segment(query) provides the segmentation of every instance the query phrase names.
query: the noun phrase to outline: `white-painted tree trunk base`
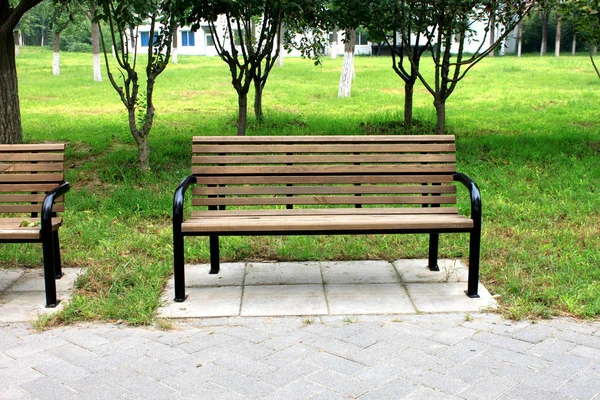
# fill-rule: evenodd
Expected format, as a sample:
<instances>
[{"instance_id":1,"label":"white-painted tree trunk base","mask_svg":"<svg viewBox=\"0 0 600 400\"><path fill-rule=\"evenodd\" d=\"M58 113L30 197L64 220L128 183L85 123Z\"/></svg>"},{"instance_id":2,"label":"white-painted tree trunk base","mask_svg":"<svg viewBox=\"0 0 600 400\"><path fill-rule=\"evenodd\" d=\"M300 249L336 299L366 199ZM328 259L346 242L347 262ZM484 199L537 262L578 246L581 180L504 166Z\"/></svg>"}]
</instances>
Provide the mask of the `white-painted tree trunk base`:
<instances>
[{"instance_id":1,"label":"white-painted tree trunk base","mask_svg":"<svg viewBox=\"0 0 600 400\"><path fill-rule=\"evenodd\" d=\"M57 76L60 75L60 53L54 52L53 55L53 64L52 62L53 68L53 75Z\"/></svg>"},{"instance_id":2,"label":"white-painted tree trunk base","mask_svg":"<svg viewBox=\"0 0 600 400\"><path fill-rule=\"evenodd\" d=\"M20 52L20 47L19 45L15 45L15 57L18 56L19 56Z\"/></svg>"},{"instance_id":3,"label":"white-painted tree trunk base","mask_svg":"<svg viewBox=\"0 0 600 400\"><path fill-rule=\"evenodd\" d=\"M345 52L344 57L341 76L339 85L338 98L344 98L351 97L351 92L352 82L354 75L354 56L353 52Z\"/></svg>"},{"instance_id":4,"label":"white-painted tree trunk base","mask_svg":"<svg viewBox=\"0 0 600 400\"><path fill-rule=\"evenodd\" d=\"M101 65L100 54L93 54L93 71L94 81L99 82L103 81L102 80Z\"/></svg>"},{"instance_id":5,"label":"white-painted tree trunk base","mask_svg":"<svg viewBox=\"0 0 600 400\"><path fill-rule=\"evenodd\" d=\"M174 64L177 64L178 62L178 48L173 46L171 54L171 58L170 62Z\"/></svg>"}]
</instances>

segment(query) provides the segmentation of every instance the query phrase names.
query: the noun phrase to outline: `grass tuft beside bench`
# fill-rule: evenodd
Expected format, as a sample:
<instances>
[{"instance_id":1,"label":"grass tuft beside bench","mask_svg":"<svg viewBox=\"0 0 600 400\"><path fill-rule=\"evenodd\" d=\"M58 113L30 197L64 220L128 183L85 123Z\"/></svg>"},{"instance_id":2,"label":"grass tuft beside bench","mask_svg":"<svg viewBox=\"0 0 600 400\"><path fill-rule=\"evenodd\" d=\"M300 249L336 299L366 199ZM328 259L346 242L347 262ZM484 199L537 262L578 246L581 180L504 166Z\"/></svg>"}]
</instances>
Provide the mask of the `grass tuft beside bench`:
<instances>
[{"instance_id":1,"label":"grass tuft beside bench","mask_svg":"<svg viewBox=\"0 0 600 400\"><path fill-rule=\"evenodd\" d=\"M55 307L58 303L55 280L62 276L58 230L63 221L56 213L64 211L64 195L70 188L70 184L64 181L64 144L21 144L17 145L0 145L0 243L26 243L35 242L42 243L46 297L46 307Z\"/></svg>"},{"instance_id":2,"label":"grass tuft beside bench","mask_svg":"<svg viewBox=\"0 0 600 400\"><path fill-rule=\"evenodd\" d=\"M350 234L430 234L428 268L437 271L439 233L470 233L469 278L466 292L469 297L478 297L478 282L481 227L481 200L477 185L467 175L456 172L455 138L451 135L405 136L335 136L193 137L192 174L183 180L175 191L173 209L175 301L185 301L184 236L210 236L211 274L219 273L219 236ZM471 217L460 216L456 207L456 189L454 180L466 185L471 197ZM190 218L184 219L184 195L192 184L192 210Z\"/></svg>"}]
</instances>

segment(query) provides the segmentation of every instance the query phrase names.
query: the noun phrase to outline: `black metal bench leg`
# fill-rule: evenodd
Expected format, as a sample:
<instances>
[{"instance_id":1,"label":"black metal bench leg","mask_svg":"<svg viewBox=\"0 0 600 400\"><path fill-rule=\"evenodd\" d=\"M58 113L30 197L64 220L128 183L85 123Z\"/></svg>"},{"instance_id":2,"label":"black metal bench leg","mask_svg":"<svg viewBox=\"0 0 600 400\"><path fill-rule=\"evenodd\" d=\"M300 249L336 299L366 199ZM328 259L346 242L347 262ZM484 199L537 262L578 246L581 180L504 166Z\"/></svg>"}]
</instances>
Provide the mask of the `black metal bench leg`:
<instances>
[{"instance_id":1,"label":"black metal bench leg","mask_svg":"<svg viewBox=\"0 0 600 400\"><path fill-rule=\"evenodd\" d=\"M220 270L220 257L219 240L219 236L209 236L210 246L210 262L211 266L209 274L218 274Z\"/></svg>"},{"instance_id":2,"label":"black metal bench leg","mask_svg":"<svg viewBox=\"0 0 600 400\"><path fill-rule=\"evenodd\" d=\"M174 250L174 277L175 295L174 302L183 302L187 297L185 293L185 281L184 258L184 238L182 234L174 232L174 238L173 236L174 244L173 248Z\"/></svg>"},{"instance_id":3,"label":"black metal bench leg","mask_svg":"<svg viewBox=\"0 0 600 400\"><path fill-rule=\"evenodd\" d=\"M432 271L439 271L438 260L439 233L430 233L429 248L429 253L428 268Z\"/></svg>"},{"instance_id":4,"label":"black metal bench leg","mask_svg":"<svg viewBox=\"0 0 600 400\"><path fill-rule=\"evenodd\" d=\"M481 230L481 226L474 228L470 235L469 265L468 276L468 288L465 292L469 298L479 298L478 291L479 270L480 262L480 250Z\"/></svg>"},{"instance_id":5,"label":"black metal bench leg","mask_svg":"<svg viewBox=\"0 0 600 400\"><path fill-rule=\"evenodd\" d=\"M60 244L59 239L58 230L57 230L53 232L53 238L54 258L55 278L58 279L62 278L63 275L62 268L60 250Z\"/></svg>"},{"instance_id":6,"label":"black metal bench leg","mask_svg":"<svg viewBox=\"0 0 600 400\"><path fill-rule=\"evenodd\" d=\"M56 275L55 262L53 233L51 232L46 233L42 232L42 245L44 265L44 279L45 283L46 305L47 308L54 308L59 304L59 300L57 300L56 285L55 279Z\"/></svg>"}]
</instances>

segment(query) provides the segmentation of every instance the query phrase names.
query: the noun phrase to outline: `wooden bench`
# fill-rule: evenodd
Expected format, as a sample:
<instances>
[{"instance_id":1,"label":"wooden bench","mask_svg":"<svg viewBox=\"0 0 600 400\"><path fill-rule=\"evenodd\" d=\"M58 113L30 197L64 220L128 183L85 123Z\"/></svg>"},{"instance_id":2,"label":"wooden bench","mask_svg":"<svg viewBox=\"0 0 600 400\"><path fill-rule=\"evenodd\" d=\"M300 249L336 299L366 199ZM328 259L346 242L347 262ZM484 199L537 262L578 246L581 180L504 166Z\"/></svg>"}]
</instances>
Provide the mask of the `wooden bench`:
<instances>
[{"instance_id":1,"label":"wooden bench","mask_svg":"<svg viewBox=\"0 0 600 400\"><path fill-rule=\"evenodd\" d=\"M210 236L211 274L219 271L219 236L350 234L430 234L428 268L437 270L439 233L466 232L470 234L469 279L466 292L469 297L477 297L481 226L481 202L478 187L469 177L456 171L455 138L450 135L408 136L197 137L193 138L192 174L183 180L174 193L173 215L175 301L185 301L184 236ZM460 216L456 207L456 188L453 181L461 182L468 188L471 198L471 217ZM192 206L197 208L184 220L184 194L192 183Z\"/></svg>"},{"instance_id":2,"label":"wooden bench","mask_svg":"<svg viewBox=\"0 0 600 400\"><path fill-rule=\"evenodd\" d=\"M0 243L24 243L37 242L42 243L46 297L46 307L54 307L58 304L55 279L62 277L58 230L63 220L56 215L64 210L64 195L70 188L69 184L63 180L65 144L21 144L19 145L0 145Z\"/></svg>"}]
</instances>

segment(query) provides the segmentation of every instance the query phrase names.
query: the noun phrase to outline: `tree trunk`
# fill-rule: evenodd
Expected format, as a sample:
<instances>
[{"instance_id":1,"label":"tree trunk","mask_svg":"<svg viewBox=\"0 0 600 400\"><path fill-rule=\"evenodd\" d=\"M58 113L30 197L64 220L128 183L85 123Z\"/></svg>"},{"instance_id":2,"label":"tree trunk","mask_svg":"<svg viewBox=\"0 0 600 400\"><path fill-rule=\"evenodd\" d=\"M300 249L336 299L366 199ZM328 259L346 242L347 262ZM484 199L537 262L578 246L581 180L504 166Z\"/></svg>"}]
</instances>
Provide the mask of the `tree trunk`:
<instances>
[{"instance_id":1,"label":"tree trunk","mask_svg":"<svg viewBox=\"0 0 600 400\"><path fill-rule=\"evenodd\" d=\"M43 47L44 47L44 38L45 40L44 31L44 27L41 27L41 39L40 46Z\"/></svg>"},{"instance_id":2,"label":"tree trunk","mask_svg":"<svg viewBox=\"0 0 600 400\"><path fill-rule=\"evenodd\" d=\"M548 14L543 12L542 12L541 16L542 24L542 39L540 52L540 56L544 56L546 54L547 44L547 40L548 18Z\"/></svg>"},{"instance_id":3,"label":"tree trunk","mask_svg":"<svg viewBox=\"0 0 600 400\"><path fill-rule=\"evenodd\" d=\"M572 55L575 56L576 54L577 39L577 35L575 34L573 34L572 47Z\"/></svg>"},{"instance_id":4,"label":"tree trunk","mask_svg":"<svg viewBox=\"0 0 600 400\"><path fill-rule=\"evenodd\" d=\"M255 93L254 106L255 116L258 122L262 122L263 120L262 97L263 92L263 88L261 83L260 80L255 78L254 81Z\"/></svg>"},{"instance_id":5,"label":"tree trunk","mask_svg":"<svg viewBox=\"0 0 600 400\"><path fill-rule=\"evenodd\" d=\"M54 32L53 61L53 75L60 75L60 32Z\"/></svg>"},{"instance_id":6,"label":"tree trunk","mask_svg":"<svg viewBox=\"0 0 600 400\"><path fill-rule=\"evenodd\" d=\"M332 33L332 40L330 43L330 57L331 59L335 59L337 58L338 46L338 34L337 27L335 27Z\"/></svg>"},{"instance_id":7,"label":"tree trunk","mask_svg":"<svg viewBox=\"0 0 600 400\"><path fill-rule=\"evenodd\" d=\"M283 43L285 28L285 24L281 23L278 36L278 44L279 52L277 60L277 66L282 68L283 64L283 52L284 54L283 47Z\"/></svg>"},{"instance_id":8,"label":"tree trunk","mask_svg":"<svg viewBox=\"0 0 600 400\"><path fill-rule=\"evenodd\" d=\"M99 28L98 23L92 22L92 42L93 64L93 73L94 81L98 82L102 81L101 67L100 50L100 41Z\"/></svg>"},{"instance_id":9,"label":"tree trunk","mask_svg":"<svg viewBox=\"0 0 600 400\"><path fill-rule=\"evenodd\" d=\"M171 61L174 65L178 63L178 29L176 26L173 31L172 46L171 57Z\"/></svg>"},{"instance_id":10,"label":"tree trunk","mask_svg":"<svg viewBox=\"0 0 600 400\"><path fill-rule=\"evenodd\" d=\"M404 113L404 124L405 128L411 128L413 120L413 106L414 86L414 82L408 81L405 84L405 90Z\"/></svg>"},{"instance_id":11,"label":"tree trunk","mask_svg":"<svg viewBox=\"0 0 600 400\"><path fill-rule=\"evenodd\" d=\"M139 140L137 140L138 154L138 162L140 170L143 172L149 171L150 167L149 159L149 155L150 151L148 137L147 135L143 136L140 136Z\"/></svg>"},{"instance_id":12,"label":"tree trunk","mask_svg":"<svg viewBox=\"0 0 600 400\"><path fill-rule=\"evenodd\" d=\"M445 130L446 111L445 108L445 101L439 99L434 100L434 105L436 109L437 121L436 130L436 134L440 135L444 135L446 133Z\"/></svg>"},{"instance_id":13,"label":"tree trunk","mask_svg":"<svg viewBox=\"0 0 600 400\"><path fill-rule=\"evenodd\" d=\"M15 51L14 36L11 29L7 34L0 34L0 133L0 144L22 143L22 130L20 114L20 107L19 103L17 74L15 58Z\"/></svg>"},{"instance_id":14,"label":"tree trunk","mask_svg":"<svg viewBox=\"0 0 600 400\"><path fill-rule=\"evenodd\" d=\"M246 131L247 117L247 92L245 93L239 89L238 94L238 106L239 110L238 115L237 136L245 136Z\"/></svg>"},{"instance_id":15,"label":"tree trunk","mask_svg":"<svg viewBox=\"0 0 600 400\"><path fill-rule=\"evenodd\" d=\"M351 92L352 80L354 76L354 52L356 40L356 33L355 29L345 29L344 57L342 71L340 79L338 94L338 98L344 98L351 97Z\"/></svg>"},{"instance_id":16,"label":"tree trunk","mask_svg":"<svg viewBox=\"0 0 600 400\"><path fill-rule=\"evenodd\" d=\"M517 53L517 57L521 58L522 53L523 33L523 27L522 18L519 22L518 27L518 36Z\"/></svg>"},{"instance_id":17,"label":"tree trunk","mask_svg":"<svg viewBox=\"0 0 600 400\"><path fill-rule=\"evenodd\" d=\"M489 24L490 24L489 29L489 47L493 47L495 42L495 14L495 10L492 10L490 15L490 19ZM495 51L491 51L489 54L489 57L494 57L495 55Z\"/></svg>"},{"instance_id":18,"label":"tree trunk","mask_svg":"<svg viewBox=\"0 0 600 400\"><path fill-rule=\"evenodd\" d=\"M559 57L560 55L561 34L562 21L562 17L561 14L558 14L557 17L556 33L555 40L555 57Z\"/></svg>"},{"instance_id":19,"label":"tree trunk","mask_svg":"<svg viewBox=\"0 0 600 400\"><path fill-rule=\"evenodd\" d=\"M19 55L20 51L20 31L15 31L14 34L15 57Z\"/></svg>"}]
</instances>

